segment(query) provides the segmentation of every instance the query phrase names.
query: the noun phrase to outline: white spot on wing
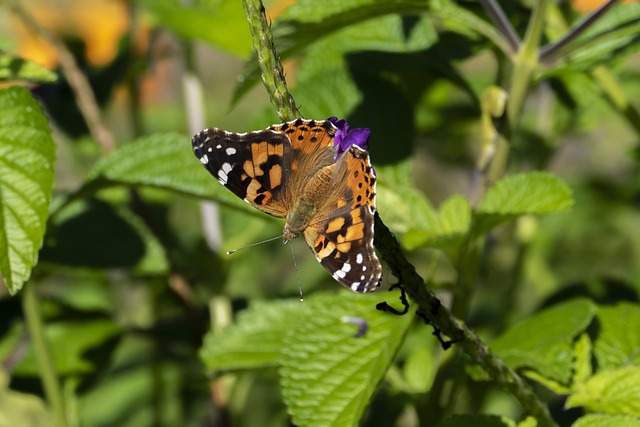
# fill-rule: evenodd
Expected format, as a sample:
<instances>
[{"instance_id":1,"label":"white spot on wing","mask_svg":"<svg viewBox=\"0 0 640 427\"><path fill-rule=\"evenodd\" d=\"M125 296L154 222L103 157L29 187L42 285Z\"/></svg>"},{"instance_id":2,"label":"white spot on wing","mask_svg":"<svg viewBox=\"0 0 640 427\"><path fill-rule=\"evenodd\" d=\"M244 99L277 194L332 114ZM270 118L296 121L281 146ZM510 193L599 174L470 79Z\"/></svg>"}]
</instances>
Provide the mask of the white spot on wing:
<instances>
[{"instance_id":1,"label":"white spot on wing","mask_svg":"<svg viewBox=\"0 0 640 427\"><path fill-rule=\"evenodd\" d=\"M358 264L362 264L363 260L363 255L359 253L356 258L357 265Z\"/></svg>"},{"instance_id":2,"label":"white spot on wing","mask_svg":"<svg viewBox=\"0 0 640 427\"><path fill-rule=\"evenodd\" d=\"M226 149L226 154L230 156L236 153L236 149L232 147L230 147Z\"/></svg>"},{"instance_id":3,"label":"white spot on wing","mask_svg":"<svg viewBox=\"0 0 640 427\"><path fill-rule=\"evenodd\" d=\"M205 154L199 158L200 162L204 165L208 164L209 160L207 155Z\"/></svg>"},{"instance_id":4,"label":"white spot on wing","mask_svg":"<svg viewBox=\"0 0 640 427\"><path fill-rule=\"evenodd\" d=\"M346 275L345 271L339 270L333 274L334 279L339 280L340 278L344 278Z\"/></svg>"},{"instance_id":5,"label":"white spot on wing","mask_svg":"<svg viewBox=\"0 0 640 427\"><path fill-rule=\"evenodd\" d=\"M226 184L228 180L228 173L232 170L232 166L228 163L224 163L221 168L218 172L218 181L224 185L226 185Z\"/></svg>"},{"instance_id":6,"label":"white spot on wing","mask_svg":"<svg viewBox=\"0 0 640 427\"><path fill-rule=\"evenodd\" d=\"M221 144L219 144L215 147L218 149L221 149L222 148Z\"/></svg>"},{"instance_id":7,"label":"white spot on wing","mask_svg":"<svg viewBox=\"0 0 640 427\"><path fill-rule=\"evenodd\" d=\"M357 291L360 285L360 282L355 282L351 284L351 288L353 291Z\"/></svg>"}]
</instances>

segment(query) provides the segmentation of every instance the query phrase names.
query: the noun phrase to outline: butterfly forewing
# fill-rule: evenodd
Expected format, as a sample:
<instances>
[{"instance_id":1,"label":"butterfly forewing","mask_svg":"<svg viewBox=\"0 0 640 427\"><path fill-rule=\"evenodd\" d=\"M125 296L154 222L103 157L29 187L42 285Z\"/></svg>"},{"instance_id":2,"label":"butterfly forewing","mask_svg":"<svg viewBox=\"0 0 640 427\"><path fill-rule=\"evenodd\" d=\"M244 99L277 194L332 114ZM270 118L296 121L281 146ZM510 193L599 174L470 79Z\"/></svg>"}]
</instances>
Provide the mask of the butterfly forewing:
<instances>
[{"instance_id":1,"label":"butterfly forewing","mask_svg":"<svg viewBox=\"0 0 640 427\"><path fill-rule=\"evenodd\" d=\"M284 217L289 207L290 199L284 180L291 167L292 153L291 145L287 137L280 133L268 130L240 134L213 128L204 130L193 137L192 146L195 155L210 173L223 185L251 205L274 216Z\"/></svg>"}]
</instances>

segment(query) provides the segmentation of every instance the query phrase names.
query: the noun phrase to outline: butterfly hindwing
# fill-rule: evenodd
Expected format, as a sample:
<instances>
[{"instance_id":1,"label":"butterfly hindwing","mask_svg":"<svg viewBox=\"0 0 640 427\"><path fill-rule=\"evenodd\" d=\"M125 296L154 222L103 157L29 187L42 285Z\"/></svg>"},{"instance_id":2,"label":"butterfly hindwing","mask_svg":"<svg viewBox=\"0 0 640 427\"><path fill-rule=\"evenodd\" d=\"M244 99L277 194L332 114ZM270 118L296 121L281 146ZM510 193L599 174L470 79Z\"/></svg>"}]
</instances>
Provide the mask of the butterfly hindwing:
<instances>
[{"instance_id":1,"label":"butterfly hindwing","mask_svg":"<svg viewBox=\"0 0 640 427\"><path fill-rule=\"evenodd\" d=\"M291 143L284 134L268 130L238 134L215 128L202 130L192 138L192 147L195 155L210 173L223 185L239 197L258 209L278 217L285 217L291 200L284 179L290 167L292 154Z\"/></svg>"},{"instance_id":2,"label":"butterfly hindwing","mask_svg":"<svg viewBox=\"0 0 640 427\"><path fill-rule=\"evenodd\" d=\"M316 222L309 225L304 234L307 242L320 262L332 275L334 279L354 291L363 293L375 291L381 279L381 265L375 253L373 244L374 232L375 192L376 176L370 163L368 153L356 146L352 146L337 163L334 175L334 187L320 212L327 212L326 216L319 214Z\"/></svg>"}]
</instances>

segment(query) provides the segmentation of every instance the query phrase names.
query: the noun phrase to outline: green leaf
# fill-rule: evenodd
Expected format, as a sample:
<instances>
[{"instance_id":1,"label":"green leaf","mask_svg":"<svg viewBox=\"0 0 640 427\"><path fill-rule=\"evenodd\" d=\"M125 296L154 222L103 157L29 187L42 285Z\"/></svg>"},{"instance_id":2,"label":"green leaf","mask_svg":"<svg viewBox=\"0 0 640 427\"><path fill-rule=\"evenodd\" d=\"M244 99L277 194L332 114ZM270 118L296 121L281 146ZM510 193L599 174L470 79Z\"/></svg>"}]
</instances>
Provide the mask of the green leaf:
<instances>
[{"instance_id":1,"label":"green leaf","mask_svg":"<svg viewBox=\"0 0 640 427\"><path fill-rule=\"evenodd\" d=\"M629 2L614 7L594 22L585 32L565 46L553 55L556 63L554 68L570 68L576 70L591 70L598 65L605 64L609 67L624 61L632 54L638 51L640 47L640 5ZM556 59L563 56L562 60Z\"/></svg>"},{"instance_id":2,"label":"green leaf","mask_svg":"<svg viewBox=\"0 0 640 427\"><path fill-rule=\"evenodd\" d=\"M411 159L388 166L376 166L377 184L377 209L381 217L391 228L396 233L405 233L413 229L435 229L438 225L438 213L423 194L415 188L410 177L413 166Z\"/></svg>"},{"instance_id":3,"label":"green leaf","mask_svg":"<svg viewBox=\"0 0 640 427\"><path fill-rule=\"evenodd\" d=\"M403 236L403 243L409 249L413 249L419 247L425 247L442 248L452 255L456 252L471 224L471 208L468 201L463 196L452 196L442 204L433 228L425 229L412 229Z\"/></svg>"},{"instance_id":4,"label":"green leaf","mask_svg":"<svg viewBox=\"0 0 640 427\"><path fill-rule=\"evenodd\" d=\"M292 327L291 319L298 319L304 311L308 309L309 301L302 302L295 300L285 301L259 302L252 304L250 308L240 313L236 322L225 329L219 334L210 331L205 337L203 345L200 351L200 357L203 361L208 372L225 371L244 369L252 369L278 366L283 339Z\"/></svg>"},{"instance_id":5,"label":"green leaf","mask_svg":"<svg viewBox=\"0 0 640 427\"><path fill-rule=\"evenodd\" d=\"M640 416L640 366L629 366L618 369L602 371L596 374L586 382L578 386L575 391L567 400L566 407L571 408L580 406L591 412L602 412L612 414L622 414Z\"/></svg>"},{"instance_id":6,"label":"green leaf","mask_svg":"<svg viewBox=\"0 0 640 427\"><path fill-rule=\"evenodd\" d=\"M332 116L347 117L363 98L354 83L344 59L339 53L334 50L329 49L327 43L318 43L309 49L308 53L301 61L297 75L296 84L292 91L297 104L299 104L307 117L324 118Z\"/></svg>"},{"instance_id":7,"label":"green leaf","mask_svg":"<svg viewBox=\"0 0 640 427\"><path fill-rule=\"evenodd\" d=\"M441 26L447 30L453 31L471 38L476 38L480 35L485 37L492 42L504 52L509 53L510 49L505 39L495 26L471 12L468 8L465 8L450 0L436 0L430 2L431 10L434 16L439 18Z\"/></svg>"},{"instance_id":8,"label":"green leaf","mask_svg":"<svg viewBox=\"0 0 640 427\"><path fill-rule=\"evenodd\" d=\"M596 312L596 307L589 301L585 299L577 299L547 309L541 312L508 330L490 346L496 353L500 357L513 368L530 368L547 377L565 384L570 381L573 359L573 339L588 326Z\"/></svg>"},{"instance_id":9,"label":"green leaf","mask_svg":"<svg viewBox=\"0 0 640 427\"><path fill-rule=\"evenodd\" d=\"M497 225L527 214L544 214L569 211L574 203L570 188L561 180L548 172L531 172L510 176L500 180L488 190L476 213L477 225L477 230L486 231Z\"/></svg>"},{"instance_id":10,"label":"green leaf","mask_svg":"<svg viewBox=\"0 0 640 427\"><path fill-rule=\"evenodd\" d=\"M397 0L391 1L369 0L350 0L341 2L302 2L290 7L279 18L273 27L274 43L277 48L282 59L287 59L294 55L302 53L306 47L341 29L378 17L391 14L403 14L425 12L428 6L424 2L415 0ZM260 80L260 72L256 58L252 58L246 65L238 84L234 90L232 104L236 103Z\"/></svg>"},{"instance_id":11,"label":"green leaf","mask_svg":"<svg viewBox=\"0 0 640 427\"><path fill-rule=\"evenodd\" d=\"M375 310L376 303L382 299L380 295L364 295L345 292L322 296L313 300L300 317L290 324L291 332L284 341L281 360L281 383L285 402L295 424L301 426L318 426L357 425L377 386L384 376L414 317L412 313L401 316ZM366 322L367 330L361 337L357 335L360 321ZM384 296L395 306L399 305L396 294Z\"/></svg>"},{"instance_id":12,"label":"green leaf","mask_svg":"<svg viewBox=\"0 0 640 427\"><path fill-rule=\"evenodd\" d=\"M203 41L220 48L231 54L244 58L250 53L252 47L250 33L242 5L242 2L235 0L224 0L213 2L197 2L193 5L188 6L175 0L145 0L144 6L161 24L170 28L183 37L187 39Z\"/></svg>"},{"instance_id":13,"label":"green leaf","mask_svg":"<svg viewBox=\"0 0 640 427\"><path fill-rule=\"evenodd\" d=\"M598 309L598 318L600 325L600 331L596 340L594 352L600 369L610 369L630 365L640 365L640 322L640 305L624 302L614 306L603 306Z\"/></svg>"},{"instance_id":14,"label":"green leaf","mask_svg":"<svg viewBox=\"0 0 640 427\"><path fill-rule=\"evenodd\" d=\"M574 352L575 356L573 382L576 383L581 383L587 380L592 374L591 357L592 359L592 344L588 334L582 333L574 345Z\"/></svg>"},{"instance_id":15,"label":"green leaf","mask_svg":"<svg viewBox=\"0 0 640 427\"><path fill-rule=\"evenodd\" d=\"M40 261L78 267L105 268L135 268L135 272L141 274L162 274L168 270L168 262L161 244L140 218L128 209L125 203L109 203L91 198L83 199L81 203L76 203L64 210L63 214L56 215L51 223L52 227L40 253ZM101 224L100 228L94 225ZM94 242L100 242L99 246Z\"/></svg>"},{"instance_id":16,"label":"green leaf","mask_svg":"<svg viewBox=\"0 0 640 427\"><path fill-rule=\"evenodd\" d=\"M478 427L514 427L517 425L513 421L505 418L493 415L473 415L463 414L461 415L454 415L445 419L442 423L438 424L438 427L467 427L471 426Z\"/></svg>"},{"instance_id":17,"label":"green leaf","mask_svg":"<svg viewBox=\"0 0 640 427\"><path fill-rule=\"evenodd\" d=\"M11 294L15 294L29 277L32 268L37 261L38 250L42 244L53 184L54 172L55 146L45 117L27 89L20 87L13 87L0 90L0 272Z\"/></svg>"},{"instance_id":18,"label":"green leaf","mask_svg":"<svg viewBox=\"0 0 640 427\"><path fill-rule=\"evenodd\" d=\"M53 82L57 80L56 73L36 63L22 59L20 57L0 52L0 82L13 81L20 81L36 83L42 83Z\"/></svg>"},{"instance_id":19,"label":"green leaf","mask_svg":"<svg viewBox=\"0 0 640 427\"><path fill-rule=\"evenodd\" d=\"M45 403L40 397L30 394L15 392L9 388L9 380L8 376L5 372L0 370L0 415L0 427L18 426L25 427L34 427L50 425L53 415L49 412Z\"/></svg>"},{"instance_id":20,"label":"green leaf","mask_svg":"<svg viewBox=\"0 0 640 427\"><path fill-rule=\"evenodd\" d=\"M573 427L640 427L640 421L637 417L621 415L591 414L587 414L576 421L572 426Z\"/></svg>"},{"instance_id":21,"label":"green leaf","mask_svg":"<svg viewBox=\"0 0 640 427\"><path fill-rule=\"evenodd\" d=\"M60 375L74 375L94 372L95 367L86 357L86 353L90 350L105 345L108 341L118 338L121 333L121 328L110 320L97 319L88 321L76 322L72 321L51 323L46 326L45 333L47 339L51 344L56 372ZM28 375L37 376L39 372L34 352L31 348L29 353L15 368L14 372L18 375Z\"/></svg>"},{"instance_id":22,"label":"green leaf","mask_svg":"<svg viewBox=\"0 0 640 427\"><path fill-rule=\"evenodd\" d=\"M254 214L256 210L249 206L224 187L202 167L193 154L190 143L190 138L182 135L168 133L150 135L119 147L96 164L89 174L89 181L85 187L113 185L148 186L170 190L218 201Z\"/></svg>"}]
</instances>

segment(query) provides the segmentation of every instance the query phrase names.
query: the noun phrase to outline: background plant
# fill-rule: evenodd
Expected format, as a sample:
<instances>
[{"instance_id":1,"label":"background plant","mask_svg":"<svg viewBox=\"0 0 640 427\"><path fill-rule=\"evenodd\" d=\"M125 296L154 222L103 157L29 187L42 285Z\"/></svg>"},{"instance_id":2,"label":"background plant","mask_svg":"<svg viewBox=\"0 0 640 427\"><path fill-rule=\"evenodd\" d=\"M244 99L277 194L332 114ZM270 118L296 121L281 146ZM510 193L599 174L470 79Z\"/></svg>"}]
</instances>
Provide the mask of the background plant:
<instances>
[{"instance_id":1,"label":"background plant","mask_svg":"<svg viewBox=\"0 0 640 427\"><path fill-rule=\"evenodd\" d=\"M203 1L186 4L174 1L73 3L65 12L37 2L2 2L8 36L1 39L0 76L7 83L0 91L0 273L9 293L1 299L0 423L11 425L167 425L356 425L640 425L638 267L639 252L638 173L637 51L640 4L609 1L587 14L583 4L422 1L326 1L270 2L265 5L274 25L268 27L259 2ZM208 125L246 132L299 114L312 118L347 117L352 126L372 128L371 154L379 176L376 244L387 264L386 284L401 282L415 302L404 317L374 310L379 301L399 307L397 292L362 296L340 291L301 243L296 249L306 302L297 301L297 281L288 250L262 246L228 258L222 252L278 234L283 225L249 209L207 175L190 152L190 135ZM21 57L35 44L34 33L48 42L36 61L57 68L57 75ZM431 334L434 327L458 343L446 352ZM366 320L367 334L356 338L357 326L348 317Z\"/></svg>"}]
</instances>

